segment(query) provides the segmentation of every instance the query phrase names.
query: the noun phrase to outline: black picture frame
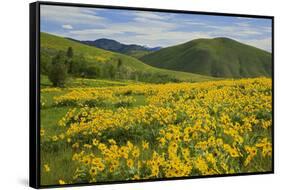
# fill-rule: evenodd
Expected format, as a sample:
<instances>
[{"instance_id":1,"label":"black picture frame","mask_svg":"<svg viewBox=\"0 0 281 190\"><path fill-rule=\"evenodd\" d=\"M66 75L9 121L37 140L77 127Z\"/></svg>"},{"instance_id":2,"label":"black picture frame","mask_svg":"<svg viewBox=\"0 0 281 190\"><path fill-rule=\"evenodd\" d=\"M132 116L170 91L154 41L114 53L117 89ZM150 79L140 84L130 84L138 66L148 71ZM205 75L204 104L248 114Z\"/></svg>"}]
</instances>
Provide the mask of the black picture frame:
<instances>
[{"instance_id":1,"label":"black picture frame","mask_svg":"<svg viewBox=\"0 0 281 190\"><path fill-rule=\"evenodd\" d=\"M238 176L251 175L270 174L274 174L274 16L239 14L229 13L207 12L195 11L177 10L161 9L151 8L131 7L100 5L73 3L50 2L42 1L37 1L29 4L29 26L30 34L29 32L30 46L30 62L29 69L30 67L29 84L29 124L30 122L29 131L29 185L34 188L46 188L65 187L84 186L93 185L110 184L129 183L142 182L157 181L176 180L189 179L206 178L223 177ZM82 183L59 185L40 185L40 173L41 175L40 166L40 73L39 75L40 67L40 5L50 5L61 6L76 7L99 8L109 9L132 10L154 12L177 13L183 13L204 15L227 16L234 16L250 18L260 18L271 19L272 27L272 48L272 100L272 171L231 174L197 176L187 177L177 177L158 179L142 179L134 181L123 181L86 183Z\"/></svg>"}]
</instances>

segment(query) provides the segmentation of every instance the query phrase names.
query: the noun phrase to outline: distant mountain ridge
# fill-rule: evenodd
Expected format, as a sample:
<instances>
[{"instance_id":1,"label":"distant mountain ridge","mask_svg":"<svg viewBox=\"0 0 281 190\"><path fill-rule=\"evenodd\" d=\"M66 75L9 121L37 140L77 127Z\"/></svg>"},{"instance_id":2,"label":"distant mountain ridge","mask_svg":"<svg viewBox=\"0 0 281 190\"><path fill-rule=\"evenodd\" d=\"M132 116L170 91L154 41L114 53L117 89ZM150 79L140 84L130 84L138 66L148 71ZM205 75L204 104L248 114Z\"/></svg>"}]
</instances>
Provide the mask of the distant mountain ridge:
<instances>
[{"instance_id":1,"label":"distant mountain ridge","mask_svg":"<svg viewBox=\"0 0 281 190\"><path fill-rule=\"evenodd\" d=\"M93 41L89 40L79 41L80 40L70 39L87 45L88 45L107 50L111 51L128 55L139 58L140 57L148 54L152 52L157 51L161 49L161 47L151 47L143 46L135 44L124 44L112 39L101 38Z\"/></svg>"},{"instance_id":2,"label":"distant mountain ridge","mask_svg":"<svg viewBox=\"0 0 281 190\"><path fill-rule=\"evenodd\" d=\"M222 38L206 39L198 39L174 46L168 47L141 57L140 60L150 65L155 67L168 69L178 71L182 71L216 77L223 77L236 78L247 77L268 76L272 76L272 58L271 53L239 42L228 38Z\"/></svg>"}]
</instances>

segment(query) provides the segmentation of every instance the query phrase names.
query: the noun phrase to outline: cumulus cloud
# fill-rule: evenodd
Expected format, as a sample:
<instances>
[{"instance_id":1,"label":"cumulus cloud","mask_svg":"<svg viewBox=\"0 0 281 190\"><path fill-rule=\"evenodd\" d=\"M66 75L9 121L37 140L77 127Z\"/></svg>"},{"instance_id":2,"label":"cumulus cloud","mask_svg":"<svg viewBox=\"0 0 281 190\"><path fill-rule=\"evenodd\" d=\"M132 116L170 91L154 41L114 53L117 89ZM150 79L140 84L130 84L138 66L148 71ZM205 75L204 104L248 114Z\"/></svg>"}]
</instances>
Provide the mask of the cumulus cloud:
<instances>
[{"instance_id":1,"label":"cumulus cloud","mask_svg":"<svg viewBox=\"0 0 281 190\"><path fill-rule=\"evenodd\" d=\"M56 6L50 5L41 5L40 11L41 15L41 19L42 19L48 22L66 23L77 24L89 24L92 22L100 22L105 21L103 17L96 16L96 15L93 9L84 8L76 7Z\"/></svg>"},{"instance_id":2,"label":"cumulus cloud","mask_svg":"<svg viewBox=\"0 0 281 190\"><path fill-rule=\"evenodd\" d=\"M272 51L272 39L271 38L267 38L263 39L258 39L248 40L244 42L250 45L257 47L261 49L263 49L270 52Z\"/></svg>"},{"instance_id":3,"label":"cumulus cloud","mask_svg":"<svg viewBox=\"0 0 281 190\"><path fill-rule=\"evenodd\" d=\"M66 24L64 25L62 25L63 30L64 29L68 29L69 30L73 29L72 25Z\"/></svg>"},{"instance_id":4,"label":"cumulus cloud","mask_svg":"<svg viewBox=\"0 0 281 190\"><path fill-rule=\"evenodd\" d=\"M76 7L49 6L45 5L41 7L41 15L44 31L62 36L74 38L80 40L94 40L100 38L110 38L128 44L137 44L151 46L160 46L164 47L186 42L198 38L228 37L244 43L246 43L271 52L271 20L241 17L229 17L198 15L164 13L141 11L112 10ZM52 28L56 23L59 24L59 28Z\"/></svg>"}]
</instances>

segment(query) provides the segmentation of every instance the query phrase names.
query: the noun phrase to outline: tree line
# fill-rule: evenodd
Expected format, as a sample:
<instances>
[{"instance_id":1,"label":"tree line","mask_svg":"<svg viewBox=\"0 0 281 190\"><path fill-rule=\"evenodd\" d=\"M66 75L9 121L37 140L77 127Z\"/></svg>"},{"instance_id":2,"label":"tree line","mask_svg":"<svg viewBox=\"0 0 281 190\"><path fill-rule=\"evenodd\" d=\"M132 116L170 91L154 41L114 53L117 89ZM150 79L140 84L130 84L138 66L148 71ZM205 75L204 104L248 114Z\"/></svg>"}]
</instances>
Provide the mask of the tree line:
<instances>
[{"instance_id":1,"label":"tree line","mask_svg":"<svg viewBox=\"0 0 281 190\"><path fill-rule=\"evenodd\" d=\"M178 80L167 75L158 73L150 73L143 71L137 71L125 66L121 58L112 59L106 63L92 62L88 62L83 54L76 54L72 47L68 47L65 51L51 52L51 50L43 49L41 55L41 73L47 75L53 86L64 87L69 77L96 78L116 80L123 80L127 79L139 81L157 83L174 82L178 82ZM54 56L50 56L51 53Z\"/></svg>"}]
</instances>

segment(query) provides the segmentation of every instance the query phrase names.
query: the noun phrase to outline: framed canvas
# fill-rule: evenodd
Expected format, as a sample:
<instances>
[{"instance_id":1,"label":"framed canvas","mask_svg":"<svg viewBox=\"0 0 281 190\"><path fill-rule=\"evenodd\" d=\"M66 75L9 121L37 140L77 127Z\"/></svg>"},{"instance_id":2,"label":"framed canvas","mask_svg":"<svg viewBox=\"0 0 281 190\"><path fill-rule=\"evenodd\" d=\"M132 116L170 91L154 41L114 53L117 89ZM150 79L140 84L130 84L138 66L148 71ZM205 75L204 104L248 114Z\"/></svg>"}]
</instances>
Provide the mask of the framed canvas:
<instances>
[{"instance_id":1,"label":"framed canvas","mask_svg":"<svg viewBox=\"0 0 281 190\"><path fill-rule=\"evenodd\" d=\"M251 15L124 7L47 2L35 2L30 4L30 186L35 188L152 181L259 174L269 174L274 172L274 116L273 112L274 78L274 17L270 16Z\"/></svg>"}]
</instances>

